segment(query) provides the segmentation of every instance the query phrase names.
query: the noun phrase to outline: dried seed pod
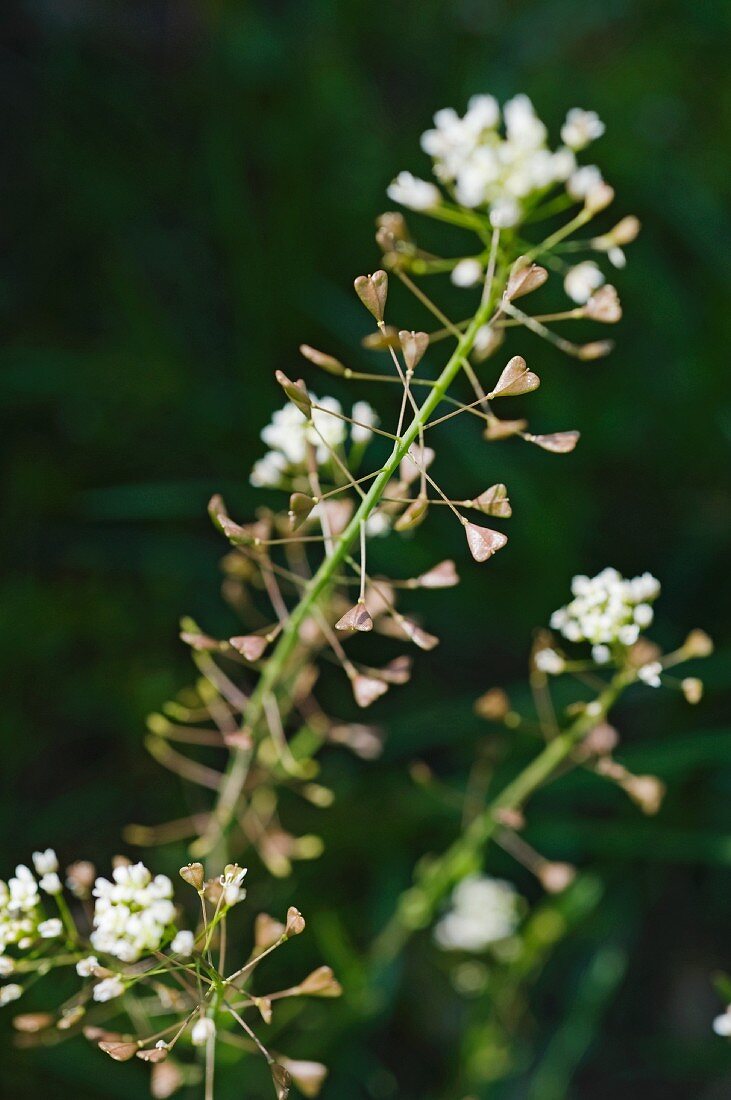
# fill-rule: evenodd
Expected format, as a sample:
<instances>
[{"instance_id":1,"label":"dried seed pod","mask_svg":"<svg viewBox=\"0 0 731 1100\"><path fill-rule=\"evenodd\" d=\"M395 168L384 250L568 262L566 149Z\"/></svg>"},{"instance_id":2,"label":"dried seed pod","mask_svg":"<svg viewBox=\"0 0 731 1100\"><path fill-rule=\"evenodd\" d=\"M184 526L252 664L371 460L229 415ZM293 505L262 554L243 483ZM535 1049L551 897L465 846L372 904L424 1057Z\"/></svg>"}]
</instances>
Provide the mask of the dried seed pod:
<instances>
[{"instance_id":1,"label":"dried seed pod","mask_svg":"<svg viewBox=\"0 0 731 1100\"><path fill-rule=\"evenodd\" d=\"M509 501L505 484L497 483L486 490L473 500L471 504L485 514L506 518L512 516L512 509Z\"/></svg>"},{"instance_id":2,"label":"dried seed pod","mask_svg":"<svg viewBox=\"0 0 731 1100\"><path fill-rule=\"evenodd\" d=\"M439 563L421 575L416 579L416 583L419 587L431 589L438 589L452 587L459 583L459 578L454 561L450 559L448 559Z\"/></svg>"},{"instance_id":3,"label":"dried seed pod","mask_svg":"<svg viewBox=\"0 0 731 1100\"><path fill-rule=\"evenodd\" d=\"M466 521L464 525L469 549L475 561L481 563L486 561L490 558L508 542L507 537L501 532L495 531Z\"/></svg>"},{"instance_id":4,"label":"dried seed pod","mask_svg":"<svg viewBox=\"0 0 731 1100\"><path fill-rule=\"evenodd\" d=\"M298 492L293 492L290 497L288 516L292 530L297 530L309 517L314 507L316 502L311 496Z\"/></svg>"},{"instance_id":5,"label":"dried seed pod","mask_svg":"<svg viewBox=\"0 0 731 1100\"><path fill-rule=\"evenodd\" d=\"M305 383L301 380L294 382L287 377L282 371L278 370L275 373L276 382L281 386L289 400L293 403L306 418L310 419L312 411L312 403L306 388Z\"/></svg>"},{"instance_id":6,"label":"dried seed pod","mask_svg":"<svg viewBox=\"0 0 731 1100\"><path fill-rule=\"evenodd\" d=\"M262 657L268 646L269 642L266 636L255 634L250 635L236 636L229 638L229 644L247 660L253 662L258 660Z\"/></svg>"},{"instance_id":7,"label":"dried seed pod","mask_svg":"<svg viewBox=\"0 0 731 1100\"><path fill-rule=\"evenodd\" d=\"M512 266L504 295L505 299L510 301L523 296L537 289L545 283L549 275L545 268L530 261L523 257L519 257Z\"/></svg>"},{"instance_id":8,"label":"dried seed pod","mask_svg":"<svg viewBox=\"0 0 731 1100\"><path fill-rule=\"evenodd\" d=\"M114 1060L120 1062L128 1061L135 1057L139 1049L137 1042L111 1042L103 1040L97 1044L100 1050L108 1054Z\"/></svg>"},{"instance_id":9,"label":"dried seed pod","mask_svg":"<svg viewBox=\"0 0 731 1100\"><path fill-rule=\"evenodd\" d=\"M169 1060L161 1064L153 1065L150 1086L151 1094L154 1100L168 1100L184 1083L182 1072L175 1061Z\"/></svg>"},{"instance_id":10,"label":"dried seed pod","mask_svg":"<svg viewBox=\"0 0 731 1100\"><path fill-rule=\"evenodd\" d=\"M335 724L329 729L329 738L332 743L346 745L355 755L365 760L373 760L382 754L384 735L380 728L357 723Z\"/></svg>"},{"instance_id":11,"label":"dried seed pod","mask_svg":"<svg viewBox=\"0 0 731 1100\"><path fill-rule=\"evenodd\" d=\"M388 277L386 271L378 270L370 275L357 277L354 282L356 292L361 301L379 323L383 323L388 290Z\"/></svg>"},{"instance_id":12,"label":"dried seed pod","mask_svg":"<svg viewBox=\"0 0 731 1100\"><path fill-rule=\"evenodd\" d=\"M660 809L666 790L665 784L656 776L648 775L628 775L621 784L626 793L639 807L643 813L651 816L656 814Z\"/></svg>"},{"instance_id":13,"label":"dried seed pod","mask_svg":"<svg viewBox=\"0 0 731 1100\"><path fill-rule=\"evenodd\" d=\"M377 671L377 675L388 683L396 685L402 685L408 682L410 678L413 664L412 658L406 655L402 655L392 660L383 668Z\"/></svg>"},{"instance_id":14,"label":"dried seed pod","mask_svg":"<svg viewBox=\"0 0 731 1100\"><path fill-rule=\"evenodd\" d=\"M493 721L499 721L505 718L510 709L510 699L502 688L494 688L489 690L476 700L475 707L475 712L482 718Z\"/></svg>"},{"instance_id":15,"label":"dried seed pod","mask_svg":"<svg viewBox=\"0 0 731 1100\"><path fill-rule=\"evenodd\" d=\"M599 322L611 324L618 322L622 316L622 310L616 288L610 284L604 284L593 293L583 308L583 312L586 317Z\"/></svg>"},{"instance_id":16,"label":"dried seed pod","mask_svg":"<svg viewBox=\"0 0 731 1100\"><path fill-rule=\"evenodd\" d=\"M293 1082L305 1097L310 1098L319 1095L328 1073L327 1066L317 1062L291 1059L280 1056L280 1062L290 1075Z\"/></svg>"},{"instance_id":17,"label":"dried seed pod","mask_svg":"<svg viewBox=\"0 0 731 1100\"><path fill-rule=\"evenodd\" d=\"M373 621L363 601L359 601L337 621L335 625L336 629L342 631L351 631L368 632L373 629Z\"/></svg>"},{"instance_id":18,"label":"dried seed pod","mask_svg":"<svg viewBox=\"0 0 731 1100\"><path fill-rule=\"evenodd\" d=\"M397 622L409 639L422 650L429 651L435 648L439 643L439 639L435 636L427 632L412 621L400 615Z\"/></svg>"},{"instance_id":19,"label":"dried seed pod","mask_svg":"<svg viewBox=\"0 0 731 1100\"><path fill-rule=\"evenodd\" d=\"M526 822L524 814L520 810L513 808L500 808L495 811L494 817L501 825L514 831L521 831L525 826Z\"/></svg>"},{"instance_id":20,"label":"dried seed pod","mask_svg":"<svg viewBox=\"0 0 731 1100\"><path fill-rule=\"evenodd\" d=\"M538 878L542 886L548 893L555 894L563 892L574 880L576 876L576 870L571 864L563 862L548 862L543 863L538 871Z\"/></svg>"},{"instance_id":21,"label":"dried seed pod","mask_svg":"<svg viewBox=\"0 0 731 1100\"><path fill-rule=\"evenodd\" d=\"M702 699L704 687L703 683L699 678L693 677L686 677L681 682L681 689L687 702L693 705L698 704Z\"/></svg>"},{"instance_id":22,"label":"dried seed pod","mask_svg":"<svg viewBox=\"0 0 731 1100\"><path fill-rule=\"evenodd\" d=\"M359 673L352 677L352 686L355 700L359 707L366 708L389 690L387 684L380 679Z\"/></svg>"},{"instance_id":23,"label":"dried seed pod","mask_svg":"<svg viewBox=\"0 0 731 1100\"><path fill-rule=\"evenodd\" d=\"M583 740L581 747L589 756L606 756L613 752L619 743L619 735L616 729L607 722L602 722L593 728Z\"/></svg>"},{"instance_id":24,"label":"dried seed pod","mask_svg":"<svg viewBox=\"0 0 731 1100\"><path fill-rule=\"evenodd\" d=\"M71 863L66 869L66 883L71 892L78 898L83 899L89 896L96 877L96 867L89 861L82 860Z\"/></svg>"},{"instance_id":25,"label":"dried seed pod","mask_svg":"<svg viewBox=\"0 0 731 1100\"><path fill-rule=\"evenodd\" d=\"M181 878L198 892L202 891L205 879L205 873L203 865L199 862L194 862L180 868L179 873Z\"/></svg>"},{"instance_id":26,"label":"dried seed pod","mask_svg":"<svg viewBox=\"0 0 731 1100\"><path fill-rule=\"evenodd\" d=\"M401 330L398 335L401 347L406 365L409 370L414 370L423 357L429 345L429 335L424 332L420 332Z\"/></svg>"},{"instance_id":27,"label":"dried seed pod","mask_svg":"<svg viewBox=\"0 0 731 1100\"><path fill-rule=\"evenodd\" d=\"M411 238L405 218L400 212L385 212L378 217L376 223L378 227L387 229L395 240L402 243L408 242Z\"/></svg>"},{"instance_id":28,"label":"dried seed pod","mask_svg":"<svg viewBox=\"0 0 731 1100\"><path fill-rule=\"evenodd\" d=\"M255 917L254 928L254 944L257 952L265 950L282 938L286 931L285 925L268 914L264 913L260 913Z\"/></svg>"},{"instance_id":29,"label":"dried seed pod","mask_svg":"<svg viewBox=\"0 0 731 1100\"><path fill-rule=\"evenodd\" d=\"M485 430L483 434L485 439L489 441L496 441L505 439L520 433L527 428L527 421L523 419L513 420L501 420L496 417L490 417Z\"/></svg>"},{"instance_id":30,"label":"dried seed pod","mask_svg":"<svg viewBox=\"0 0 731 1100\"><path fill-rule=\"evenodd\" d=\"M254 999L254 1004L260 1013L263 1020L266 1024L270 1024L273 1016L271 1000L267 997L258 997Z\"/></svg>"},{"instance_id":31,"label":"dried seed pod","mask_svg":"<svg viewBox=\"0 0 731 1100\"><path fill-rule=\"evenodd\" d=\"M54 1024L54 1017L51 1013L37 1012L26 1013L15 1016L12 1021L13 1027L18 1031L27 1034L34 1034L46 1029Z\"/></svg>"},{"instance_id":32,"label":"dried seed pod","mask_svg":"<svg viewBox=\"0 0 731 1100\"><path fill-rule=\"evenodd\" d=\"M287 914L285 929L285 935L289 938L301 934L305 928L305 919L296 907L290 905Z\"/></svg>"},{"instance_id":33,"label":"dried seed pod","mask_svg":"<svg viewBox=\"0 0 731 1100\"><path fill-rule=\"evenodd\" d=\"M590 342L579 347L577 353L577 357L582 361L593 361L597 359L603 358L610 354L614 347L614 342L610 340Z\"/></svg>"},{"instance_id":34,"label":"dried seed pod","mask_svg":"<svg viewBox=\"0 0 731 1100\"><path fill-rule=\"evenodd\" d=\"M400 532L412 529L421 524L427 516L429 504L427 497L418 497L413 501L395 521L393 526L395 531Z\"/></svg>"},{"instance_id":35,"label":"dried seed pod","mask_svg":"<svg viewBox=\"0 0 731 1100\"><path fill-rule=\"evenodd\" d=\"M527 368L525 360L520 356L513 356L506 365L495 387L487 396L490 400L496 397L518 396L533 391L541 384L538 376Z\"/></svg>"},{"instance_id":36,"label":"dried seed pod","mask_svg":"<svg viewBox=\"0 0 731 1100\"><path fill-rule=\"evenodd\" d=\"M182 630L179 635L180 639L194 650L198 652L216 652L221 650L221 643L217 640L203 633Z\"/></svg>"},{"instance_id":37,"label":"dried seed pod","mask_svg":"<svg viewBox=\"0 0 731 1100\"><path fill-rule=\"evenodd\" d=\"M157 1047L149 1049L138 1050L136 1055L139 1059L148 1063L157 1064L164 1062L167 1058L169 1052L167 1047Z\"/></svg>"},{"instance_id":38,"label":"dried seed pod","mask_svg":"<svg viewBox=\"0 0 731 1100\"><path fill-rule=\"evenodd\" d=\"M683 645L684 654L688 658L703 658L712 654L714 646L712 640L708 634L702 630L698 629L694 629L688 635Z\"/></svg>"},{"instance_id":39,"label":"dried seed pod","mask_svg":"<svg viewBox=\"0 0 731 1100\"><path fill-rule=\"evenodd\" d=\"M361 345L368 350L381 351L388 351L389 349L400 350L400 345L399 334L397 328L391 325L383 325L380 330L368 334L361 339Z\"/></svg>"},{"instance_id":40,"label":"dried seed pod","mask_svg":"<svg viewBox=\"0 0 731 1100\"><path fill-rule=\"evenodd\" d=\"M314 996L329 997L339 997L342 993L342 988L339 982L335 979L332 969L325 965L317 968L298 984L298 991L303 994Z\"/></svg>"},{"instance_id":41,"label":"dried seed pod","mask_svg":"<svg viewBox=\"0 0 731 1100\"><path fill-rule=\"evenodd\" d=\"M283 1065L274 1062L270 1064L270 1070L275 1089L277 1100L285 1100L289 1097L292 1080L290 1075Z\"/></svg>"},{"instance_id":42,"label":"dried seed pod","mask_svg":"<svg viewBox=\"0 0 731 1100\"><path fill-rule=\"evenodd\" d=\"M541 435L532 435L526 434L525 438L545 450L555 453L568 453L573 451L580 437L579 431L565 431Z\"/></svg>"},{"instance_id":43,"label":"dried seed pod","mask_svg":"<svg viewBox=\"0 0 731 1100\"><path fill-rule=\"evenodd\" d=\"M399 477L402 482L407 485L414 481L419 475L422 469L427 470L433 461L436 453L432 448L415 445L412 449L402 460L399 467Z\"/></svg>"},{"instance_id":44,"label":"dried seed pod","mask_svg":"<svg viewBox=\"0 0 731 1100\"><path fill-rule=\"evenodd\" d=\"M306 344L300 344L299 350L303 357L317 366L331 374L337 376L342 376L347 374L347 368L338 359L311 346Z\"/></svg>"}]
</instances>

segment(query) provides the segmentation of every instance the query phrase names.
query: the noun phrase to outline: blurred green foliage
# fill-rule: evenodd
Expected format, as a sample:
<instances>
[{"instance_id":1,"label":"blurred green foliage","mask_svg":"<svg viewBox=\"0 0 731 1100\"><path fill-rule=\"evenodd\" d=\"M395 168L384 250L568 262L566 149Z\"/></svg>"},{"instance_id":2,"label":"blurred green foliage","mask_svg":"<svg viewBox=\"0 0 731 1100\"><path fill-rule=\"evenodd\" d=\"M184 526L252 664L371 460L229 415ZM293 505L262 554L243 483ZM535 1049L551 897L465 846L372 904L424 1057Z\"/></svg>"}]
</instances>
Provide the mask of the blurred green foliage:
<instances>
[{"instance_id":1,"label":"blurred green foliage","mask_svg":"<svg viewBox=\"0 0 731 1100\"><path fill-rule=\"evenodd\" d=\"M349 355L368 325L349 288L353 275L374 266L373 222L396 169L425 170L417 139L436 107L463 104L474 91L528 92L555 133L569 106L594 107L608 124L595 156L618 192L617 213L636 212L645 228L617 282L627 311L611 359L581 366L526 334L516 343L545 381L529 410L545 430L580 427L584 438L574 455L559 458L505 442L487 453L469 424L444 435L439 455L456 493L505 479L515 506L510 550L483 569L465 564L461 588L416 601L443 645L419 659L416 680L379 707L390 737L384 759L370 766L333 752L323 773L341 797L327 813L292 805L292 828L322 833L327 854L280 885L252 865L251 903L280 909L293 900L311 919L312 937L291 947L293 967L326 958L355 992L345 1006L319 1005L303 1016L290 1052L328 1060L334 1069L325 1096L438 1100L640 1096L645 1100L720 1100L731 1093L731 1050L710 1034L713 970L728 963L731 733L721 694L730 686L728 614L729 488L728 277L731 7L723 0L391 0L269 0L258 2L28 0L6 10L1 75L6 118L0 277L4 556L0 641L6 675L0 840L5 871L39 845L106 863L129 819L156 822L181 813L181 788L140 749L145 715L191 675L175 626L185 611L215 633L230 620L218 596L217 562L224 548L204 515L207 496L220 489L242 517L258 503L246 480L262 427L279 398L272 371L292 368L302 338ZM545 853L592 869L552 911L523 974L510 965L480 997L458 998L426 937L416 939L386 985L384 1005L364 1022L356 1013L360 950L386 918L418 855L449 843L459 821L408 780L408 762L419 756L457 783L486 729L471 714L473 696L493 684L521 681L532 628L564 599L570 575L609 564L631 573L649 569L664 581L656 636L671 645L697 624L712 632L720 648L707 667L708 699L693 711L668 692L631 700L618 720L630 760L667 778L671 792L659 819L647 822L611 789L579 774L537 798L527 834ZM112 1066L79 1042L42 1053L6 1053L0 1063L4 1096L145 1097L144 1066ZM442 516L422 527L408 547L382 546L394 571L461 551L461 535ZM497 850L486 864L537 903L536 888ZM221 1096L267 1096L269 1085L253 1071L242 1090L238 1071ZM333 710L352 714L339 683L326 685ZM506 1079L491 1081L501 1057L514 1068ZM182 859L182 848L160 857L169 870Z\"/></svg>"}]
</instances>

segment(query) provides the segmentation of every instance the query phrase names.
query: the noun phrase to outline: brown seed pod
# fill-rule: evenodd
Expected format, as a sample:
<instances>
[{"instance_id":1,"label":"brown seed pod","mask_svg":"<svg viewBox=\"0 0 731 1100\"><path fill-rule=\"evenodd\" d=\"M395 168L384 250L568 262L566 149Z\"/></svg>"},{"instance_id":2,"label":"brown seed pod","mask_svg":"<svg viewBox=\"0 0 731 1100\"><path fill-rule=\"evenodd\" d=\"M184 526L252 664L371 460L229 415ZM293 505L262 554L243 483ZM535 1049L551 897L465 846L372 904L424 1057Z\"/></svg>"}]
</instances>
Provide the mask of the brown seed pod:
<instances>
[{"instance_id":1,"label":"brown seed pod","mask_svg":"<svg viewBox=\"0 0 731 1100\"><path fill-rule=\"evenodd\" d=\"M471 523L465 523L465 533L470 551L475 561L481 563L486 561L490 558L507 543L508 539L503 533Z\"/></svg>"},{"instance_id":2,"label":"brown seed pod","mask_svg":"<svg viewBox=\"0 0 731 1100\"><path fill-rule=\"evenodd\" d=\"M322 369L335 376L344 376L347 372L347 368L338 360L334 357L326 353L322 352L307 344L301 344L299 348L300 352L306 359Z\"/></svg>"},{"instance_id":3,"label":"brown seed pod","mask_svg":"<svg viewBox=\"0 0 731 1100\"><path fill-rule=\"evenodd\" d=\"M490 400L497 397L517 396L533 391L541 384L538 376L527 368L525 360L520 356L513 356L506 365L495 387L487 396Z\"/></svg>"},{"instance_id":4,"label":"brown seed pod","mask_svg":"<svg viewBox=\"0 0 731 1100\"><path fill-rule=\"evenodd\" d=\"M388 291L388 277L386 271L378 270L371 275L357 277L354 282L356 292L361 301L375 318L377 322L382 323L384 318L384 313Z\"/></svg>"},{"instance_id":5,"label":"brown seed pod","mask_svg":"<svg viewBox=\"0 0 731 1100\"><path fill-rule=\"evenodd\" d=\"M580 437L580 432L571 430L573 431L568 431L538 435L526 435L525 438L543 449L555 453L568 453L574 450Z\"/></svg>"},{"instance_id":6,"label":"brown seed pod","mask_svg":"<svg viewBox=\"0 0 731 1100\"><path fill-rule=\"evenodd\" d=\"M358 600L358 603L346 612L335 624L336 629L342 631L349 631L368 632L373 629L373 621L364 602Z\"/></svg>"}]
</instances>

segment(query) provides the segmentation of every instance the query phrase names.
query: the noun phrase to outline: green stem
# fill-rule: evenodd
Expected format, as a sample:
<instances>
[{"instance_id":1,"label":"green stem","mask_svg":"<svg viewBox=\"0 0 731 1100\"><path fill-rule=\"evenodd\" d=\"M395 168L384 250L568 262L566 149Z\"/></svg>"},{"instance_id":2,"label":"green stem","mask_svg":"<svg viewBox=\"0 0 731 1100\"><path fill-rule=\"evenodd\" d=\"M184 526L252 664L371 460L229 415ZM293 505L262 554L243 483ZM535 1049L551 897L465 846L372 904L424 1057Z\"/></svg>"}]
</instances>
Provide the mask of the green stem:
<instances>
[{"instance_id":1,"label":"green stem","mask_svg":"<svg viewBox=\"0 0 731 1100\"><path fill-rule=\"evenodd\" d=\"M347 526L334 543L332 553L326 557L304 591L302 598L293 610L253 692L244 716L245 725L253 735L262 718L264 700L273 691L298 640L300 628L325 590L358 537L361 523L365 521L379 502L389 482L462 367L473 346L478 331L487 322L502 291L503 281L495 279L488 299L482 302L430 392L400 439L396 440L391 454ZM213 811L206 832L191 847L191 853L197 857L209 854L232 824L237 806L251 764L251 749L233 752L223 778L218 801Z\"/></svg>"},{"instance_id":2,"label":"green stem","mask_svg":"<svg viewBox=\"0 0 731 1100\"><path fill-rule=\"evenodd\" d=\"M603 719L627 686L636 678L634 670L622 669L613 678L596 699L562 732L549 742L539 755L524 768L470 824L463 834L440 856L430 861L417 872L415 884L401 895L395 914L373 943L373 958L382 966L393 960L414 932L430 923L440 902L457 882L477 868L481 853L500 825L499 810L519 810L534 792L547 781L570 755L580 741Z\"/></svg>"}]
</instances>

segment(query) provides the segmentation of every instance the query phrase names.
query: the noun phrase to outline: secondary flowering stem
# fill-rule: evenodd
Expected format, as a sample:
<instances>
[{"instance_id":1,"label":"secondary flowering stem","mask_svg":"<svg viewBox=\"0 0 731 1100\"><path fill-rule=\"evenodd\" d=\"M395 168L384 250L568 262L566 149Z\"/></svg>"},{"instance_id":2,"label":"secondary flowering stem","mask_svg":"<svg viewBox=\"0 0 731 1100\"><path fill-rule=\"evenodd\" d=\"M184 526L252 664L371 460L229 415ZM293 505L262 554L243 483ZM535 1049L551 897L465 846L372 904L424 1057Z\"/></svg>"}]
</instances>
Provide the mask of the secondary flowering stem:
<instances>
[{"instance_id":1,"label":"secondary flowering stem","mask_svg":"<svg viewBox=\"0 0 731 1100\"><path fill-rule=\"evenodd\" d=\"M566 729L551 740L546 746L497 796L481 813L475 816L463 834L440 856L430 862L417 873L414 885L402 894L395 914L373 943L373 959L382 966L394 959L413 933L429 924L440 902L457 882L473 870L481 852L500 826L499 811L521 809L530 796L549 779L589 732L604 719L621 694L636 678L636 669L622 668L598 696Z\"/></svg>"},{"instance_id":2,"label":"secondary flowering stem","mask_svg":"<svg viewBox=\"0 0 731 1100\"><path fill-rule=\"evenodd\" d=\"M501 278L493 279L490 293L481 303L434 385L401 437L395 441L390 455L345 529L333 543L332 553L326 557L304 591L301 600L293 609L246 708L244 719L245 726L253 734L261 721L265 700L274 690L297 643L301 626L328 587L360 534L361 527L382 498L388 484L463 366L473 347L478 331L489 319L504 287L504 271ZM191 851L197 856L209 853L220 841L232 824L253 756L254 748L239 748L232 754L221 785L218 801L211 815L206 831L192 846Z\"/></svg>"}]
</instances>

